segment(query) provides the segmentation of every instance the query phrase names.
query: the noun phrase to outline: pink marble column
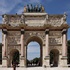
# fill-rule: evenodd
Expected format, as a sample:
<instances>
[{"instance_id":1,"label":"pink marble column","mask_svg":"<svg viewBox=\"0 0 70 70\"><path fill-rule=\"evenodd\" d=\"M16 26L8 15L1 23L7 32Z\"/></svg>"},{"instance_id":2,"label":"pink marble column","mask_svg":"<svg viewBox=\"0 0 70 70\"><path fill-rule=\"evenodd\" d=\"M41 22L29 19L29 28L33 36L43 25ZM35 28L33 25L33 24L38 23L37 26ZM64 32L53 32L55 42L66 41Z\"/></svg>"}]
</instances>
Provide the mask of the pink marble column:
<instances>
[{"instance_id":1,"label":"pink marble column","mask_svg":"<svg viewBox=\"0 0 70 70\"><path fill-rule=\"evenodd\" d=\"M63 34L62 37L62 56L67 56L67 47L66 42L67 44L67 38L66 40L67 36L66 38L66 31L67 33L66 29L63 29L62 34Z\"/></svg>"},{"instance_id":2,"label":"pink marble column","mask_svg":"<svg viewBox=\"0 0 70 70\"><path fill-rule=\"evenodd\" d=\"M3 49L3 53L4 51L3 56L6 56L6 34L4 34L4 38Z\"/></svg>"},{"instance_id":3,"label":"pink marble column","mask_svg":"<svg viewBox=\"0 0 70 70\"><path fill-rule=\"evenodd\" d=\"M49 32L49 29L46 29L45 34L46 32L46 56L49 56L49 34L48 36Z\"/></svg>"},{"instance_id":4,"label":"pink marble column","mask_svg":"<svg viewBox=\"0 0 70 70\"><path fill-rule=\"evenodd\" d=\"M2 52L3 50L2 54L3 52L2 56L5 57L6 55L6 39L7 29L3 29L3 47L2 50L3 48Z\"/></svg>"},{"instance_id":5,"label":"pink marble column","mask_svg":"<svg viewBox=\"0 0 70 70\"><path fill-rule=\"evenodd\" d=\"M24 29L21 29L21 56L24 56Z\"/></svg>"}]
</instances>

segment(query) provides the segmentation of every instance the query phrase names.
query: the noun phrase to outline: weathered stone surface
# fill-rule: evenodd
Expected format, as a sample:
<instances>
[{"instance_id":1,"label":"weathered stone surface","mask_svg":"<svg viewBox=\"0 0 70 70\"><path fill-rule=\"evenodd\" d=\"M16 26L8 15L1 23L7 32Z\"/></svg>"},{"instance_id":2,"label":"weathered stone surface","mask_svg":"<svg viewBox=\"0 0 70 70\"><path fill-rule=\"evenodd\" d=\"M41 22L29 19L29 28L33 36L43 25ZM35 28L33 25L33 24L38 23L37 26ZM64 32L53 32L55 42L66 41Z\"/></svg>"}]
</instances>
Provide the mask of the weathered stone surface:
<instances>
[{"instance_id":1,"label":"weathered stone surface","mask_svg":"<svg viewBox=\"0 0 70 70\"><path fill-rule=\"evenodd\" d=\"M46 13L23 13L19 15L15 14L16 15L3 15L3 20L4 18L3 23L5 24L1 27L7 29L7 32L5 37L5 32L3 31L2 39L4 43L3 42L4 47L1 48L3 49L2 53L3 51L7 54L5 55L9 58L9 62L8 60L9 64L7 65L6 65L7 63L7 58L4 62L2 59L3 63L2 63L3 65L1 66L9 66L10 65L11 67L12 63L13 53L16 51L14 50L18 50L20 56L19 60L20 58L20 62L19 66L21 67L25 66L24 67L26 66L27 52L27 46L29 42L34 41L38 42L39 43L41 48L40 49L40 55L42 64L40 65L44 66L44 64L47 68L48 67L50 66L49 62L50 63L50 54L51 50L52 50L56 49L55 50L54 52L58 51L59 53L58 59L59 63L58 61L58 67L60 64L60 67L63 62L63 59L61 59L62 55L62 53L63 51L64 53L65 51L64 56L66 52L68 50L64 48L66 47L66 35L67 32L63 33L65 34L64 36L63 35L62 30L65 29L61 26L64 26L61 24L66 24L66 16L64 15L49 15ZM47 56L49 56L49 58L46 58L46 61L44 58ZM64 63L66 63L67 58L66 60L65 58ZM62 48L63 42L64 42L65 43ZM21 58L23 55L24 59L22 57L22 61ZM63 37L64 37L64 39L65 40L63 41ZM64 51L61 49L63 48L64 49ZM5 65L4 64L5 61ZM66 29L67 31L67 28ZM46 31L48 32L45 32Z\"/></svg>"}]
</instances>

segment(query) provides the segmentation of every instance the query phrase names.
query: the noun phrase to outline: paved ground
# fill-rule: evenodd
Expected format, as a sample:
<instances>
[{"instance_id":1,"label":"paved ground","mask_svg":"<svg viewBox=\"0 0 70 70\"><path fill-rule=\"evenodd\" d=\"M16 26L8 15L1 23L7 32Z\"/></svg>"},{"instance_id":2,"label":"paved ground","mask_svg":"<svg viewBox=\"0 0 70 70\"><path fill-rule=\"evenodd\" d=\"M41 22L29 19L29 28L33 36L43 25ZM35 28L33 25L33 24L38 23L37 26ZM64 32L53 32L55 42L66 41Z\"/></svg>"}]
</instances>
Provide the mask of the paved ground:
<instances>
[{"instance_id":1,"label":"paved ground","mask_svg":"<svg viewBox=\"0 0 70 70\"><path fill-rule=\"evenodd\" d=\"M37 67L31 67L29 68L16 68L16 70L70 70L70 68L58 68L60 67L49 68ZM13 70L13 68L0 68L0 70Z\"/></svg>"}]
</instances>

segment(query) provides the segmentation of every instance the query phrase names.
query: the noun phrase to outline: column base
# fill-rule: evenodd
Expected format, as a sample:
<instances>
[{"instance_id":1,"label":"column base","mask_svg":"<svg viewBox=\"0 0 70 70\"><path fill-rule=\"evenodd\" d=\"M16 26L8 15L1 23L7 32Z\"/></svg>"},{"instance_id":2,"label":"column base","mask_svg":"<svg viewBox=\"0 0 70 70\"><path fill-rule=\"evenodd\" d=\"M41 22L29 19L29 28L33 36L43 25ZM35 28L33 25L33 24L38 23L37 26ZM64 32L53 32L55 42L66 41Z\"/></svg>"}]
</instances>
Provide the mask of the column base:
<instances>
[{"instance_id":1,"label":"column base","mask_svg":"<svg viewBox=\"0 0 70 70\"><path fill-rule=\"evenodd\" d=\"M5 57L2 58L2 67L8 67L8 62L7 64L8 59L9 58L5 56Z\"/></svg>"},{"instance_id":2,"label":"column base","mask_svg":"<svg viewBox=\"0 0 70 70\"><path fill-rule=\"evenodd\" d=\"M46 56L44 59L44 63L43 67L46 67L44 68L49 67L50 67L49 62L49 56Z\"/></svg>"},{"instance_id":3,"label":"column base","mask_svg":"<svg viewBox=\"0 0 70 70\"><path fill-rule=\"evenodd\" d=\"M20 61L20 67L25 67L25 60L24 56L21 56Z\"/></svg>"},{"instance_id":4,"label":"column base","mask_svg":"<svg viewBox=\"0 0 70 70\"><path fill-rule=\"evenodd\" d=\"M64 55L61 59L61 67L68 67L67 62L67 57L65 56Z\"/></svg>"}]
</instances>

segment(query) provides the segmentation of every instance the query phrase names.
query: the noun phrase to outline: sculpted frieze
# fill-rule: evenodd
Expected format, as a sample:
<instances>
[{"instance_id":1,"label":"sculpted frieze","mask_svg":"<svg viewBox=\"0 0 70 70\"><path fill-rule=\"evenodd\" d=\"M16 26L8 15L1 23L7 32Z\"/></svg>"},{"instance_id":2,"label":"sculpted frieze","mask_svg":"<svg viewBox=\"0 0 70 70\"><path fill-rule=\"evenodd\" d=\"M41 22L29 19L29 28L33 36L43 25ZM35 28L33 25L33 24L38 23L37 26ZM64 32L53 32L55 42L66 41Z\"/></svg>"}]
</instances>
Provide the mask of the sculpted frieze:
<instances>
[{"instance_id":1,"label":"sculpted frieze","mask_svg":"<svg viewBox=\"0 0 70 70\"><path fill-rule=\"evenodd\" d=\"M50 19L48 22L48 24L51 24L53 26L60 26L61 24L61 19Z\"/></svg>"},{"instance_id":2,"label":"sculpted frieze","mask_svg":"<svg viewBox=\"0 0 70 70\"><path fill-rule=\"evenodd\" d=\"M62 44L62 42L61 37L53 37L49 38L49 41L50 45L57 45Z\"/></svg>"},{"instance_id":3,"label":"sculpted frieze","mask_svg":"<svg viewBox=\"0 0 70 70\"><path fill-rule=\"evenodd\" d=\"M61 36L62 35L61 31L50 31L49 34L49 36Z\"/></svg>"},{"instance_id":4,"label":"sculpted frieze","mask_svg":"<svg viewBox=\"0 0 70 70\"><path fill-rule=\"evenodd\" d=\"M20 36L21 35L20 31L8 31L8 36Z\"/></svg>"},{"instance_id":5,"label":"sculpted frieze","mask_svg":"<svg viewBox=\"0 0 70 70\"><path fill-rule=\"evenodd\" d=\"M8 44L13 45L20 44L20 36L8 36Z\"/></svg>"},{"instance_id":6,"label":"sculpted frieze","mask_svg":"<svg viewBox=\"0 0 70 70\"><path fill-rule=\"evenodd\" d=\"M19 25L21 22L21 17L17 16L11 16L9 19L9 24L12 26L19 26Z\"/></svg>"}]
</instances>

